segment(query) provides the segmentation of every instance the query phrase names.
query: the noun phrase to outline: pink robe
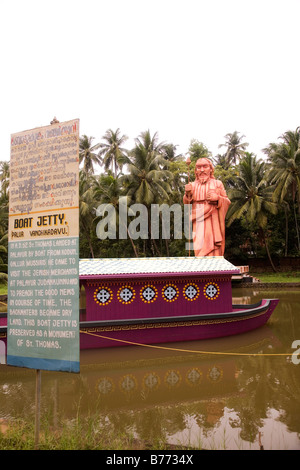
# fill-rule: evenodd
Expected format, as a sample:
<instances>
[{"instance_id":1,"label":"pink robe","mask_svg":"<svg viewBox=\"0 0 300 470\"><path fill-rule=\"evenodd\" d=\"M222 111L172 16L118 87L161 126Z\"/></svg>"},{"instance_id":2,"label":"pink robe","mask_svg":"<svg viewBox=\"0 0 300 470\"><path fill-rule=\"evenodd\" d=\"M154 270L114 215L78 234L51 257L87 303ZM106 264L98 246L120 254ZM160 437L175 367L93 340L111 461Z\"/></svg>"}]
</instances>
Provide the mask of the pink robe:
<instances>
[{"instance_id":1,"label":"pink robe","mask_svg":"<svg viewBox=\"0 0 300 470\"><path fill-rule=\"evenodd\" d=\"M206 183L201 183L197 180L192 183L192 202L185 195L182 201L186 204L192 203L191 220L192 218L194 250L195 256L223 256L225 248L225 218L230 202L228 198L222 182L211 177ZM219 196L219 201L210 203L206 199L206 194L208 190L214 190Z\"/></svg>"}]
</instances>

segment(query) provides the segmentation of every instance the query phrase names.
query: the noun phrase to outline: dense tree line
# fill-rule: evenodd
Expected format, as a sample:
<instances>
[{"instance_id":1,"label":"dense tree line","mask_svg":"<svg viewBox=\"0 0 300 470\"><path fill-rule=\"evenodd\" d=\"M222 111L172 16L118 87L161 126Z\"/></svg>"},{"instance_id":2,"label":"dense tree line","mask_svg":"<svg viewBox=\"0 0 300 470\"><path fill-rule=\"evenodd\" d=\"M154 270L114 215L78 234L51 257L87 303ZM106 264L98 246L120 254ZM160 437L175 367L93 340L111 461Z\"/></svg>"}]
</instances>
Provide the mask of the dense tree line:
<instances>
[{"instance_id":1,"label":"dense tree line","mask_svg":"<svg viewBox=\"0 0 300 470\"><path fill-rule=\"evenodd\" d=\"M278 142L270 143L263 151L266 158L260 159L248 150L249 144L244 141L245 136L236 131L225 136L225 142L219 145L220 153L213 156L203 142L193 139L185 155L178 153L176 145L159 141L158 134L151 135L150 131L143 132L135 139L134 148L126 148L127 137L119 129L115 131L108 129L99 143L92 137L84 135L80 138L79 150L80 168L79 190L80 196L80 257L188 256L185 237L173 237L176 231L175 216L171 221L170 236L164 236L164 221L160 218L159 238L151 238L151 210L153 206L182 204L185 183L194 179L194 169L196 160L201 157L210 158L215 166L215 177L222 180L231 202L226 221L226 258L245 261L250 257L267 257L275 270L272 257L298 256L300 252L299 217L300 213L300 127L293 131L287 131L278 138ZM0 235L0 270L4 279L7 268L7 246L9 179L9 162L0 162L0 214L1 218ZM147 209L148 219L147 223L148 233L145 238L133 238L127 226L135 217L129 212L133 204L143 204ZM97 233L97 225L101 219L98 209L100 205L113 207L117 229L112 238L100 239ZM126 225L120 216L121 203L125 197L128 209ZM190 164L186 164L189 156ZM123 237L119 236L121 230Z\"/></svg>"}]
</instances>

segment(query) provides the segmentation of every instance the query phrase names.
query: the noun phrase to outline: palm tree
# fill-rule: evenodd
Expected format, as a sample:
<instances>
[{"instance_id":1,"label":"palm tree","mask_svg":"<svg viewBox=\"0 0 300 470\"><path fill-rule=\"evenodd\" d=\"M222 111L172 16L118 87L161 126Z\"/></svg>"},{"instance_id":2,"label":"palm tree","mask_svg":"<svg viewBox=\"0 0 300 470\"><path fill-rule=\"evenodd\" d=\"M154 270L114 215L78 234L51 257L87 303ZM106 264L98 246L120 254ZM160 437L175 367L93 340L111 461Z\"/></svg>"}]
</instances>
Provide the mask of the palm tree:
<instances>
[{"instance_id":1,"label":"palm tree","mask_svg":"<svg viewBox=\"0 0 300 470\"><path fill-rule=\"evenodd\" d=\"M125 148L121 147L128 138L126 135L120 135L120 129L118 128L115 132L110 129L106 131L105 135L101 138L105 140L105 143L100 143L99 146L100 150L98 155L103 156L103 160L106 171L110 167L115 179L117 176L117 172L118 168L122 168L124 162L124 158L127 152Z\"/></svg>"},{"instance_id":2,"label":"palm tree","mask_svg":"<svg viewBox=\"0 0 300 470\"><path fill-rule=\"evenodd\" d=\"M229 133L225 135L226 143L221 145L220 143L219 148L224 147L228 148L225 155L225 159L228 165L237 163L237 160L241 159L244 156L246 148L249 144L241 141L246 136L238 136L239 132L235 131L233 133Z\"/></svg>"},{"instance_id":3,"label":"palm tree","mask_svg":"<svg viewBox=\"0 0 300 470\"><path fill-rule=\"evenodd\" d=\"M266 231L269 214L276 214L277 210L277 206L272 197L274 187L268 185L265 178L265 163L261 160L257 160L255 156L251 153L246 153L238 165L238 175L234 177L234 188L229 189L228 193L231 203L227 215L229 227L235 219L245 218L248 223L253 226L257 224L265 245L268 257L273 270L276 272L269 249L266 235Z\"/></svg>"},{"instance_id":4,"label":"palm tree","mask_svg":"<svg viewBox=\"0 0 300 470\"><path fill-rule=\"evenodd\" d=\"M170 144L166 144L164 145L163 146L163 155L165 159L169 162L178 162L182 161L184 157L183 156L182 154L177 154L176 149L177 149L177 145Z\"/></svg>"},{"instance_id":5,"label":"palm tree","mask_svg":"<svg viewBox=\"0 0 300 470\"><path fill-rule=\"evenodd\" d=\"M121 199L123 195L123 190L122 183L120 178L114 178L112 174L106 175L100 175L98 180L94 187L94 199L98 201L100 204L104 204L111 205L114 207L117 217L118 215L117 221L119 224L123 222L119 216L119 207ZM138 257L138 253L128 229L127 224L125 224L125 228L123 225L130 240L135 256Z\"/></svg>"},{"instance_id":6,"label":"palm tree","mask_svg":"<svg viewBox=\"0 0 300 470\"><path fill-rule=\"evenodd\" d=\"M93 216L94 202L93 194L94 176L90 174L83 170L81 170L79 176L79 212L80 234L84 235L88 242L91 257L94 258L94 254L91 235L91 230L94 218Z\"/></svg>"},{"instance_id":7,"label":"palm tree","mask_svg":"<svg viewBox=\"0 0 300 470\"><path fill-rule=\"evenodd\" d=\"M129 174L123 176L122 181L126 190L126 194L132 203L139 203L145 205L148 211L148 230L151 234L151 225L150 208L151 204L160 203L168 201L172 192L170 184L172 173L165 169L167 161L164 157L164 143L159 143L157 132L151 137L149 130L141 133L139 137L135 141L135 146L128 157L127 164ZM154 238L151 245L158 251Z\"/></svg>"},{"instance_id":8,"label":"palm tree","mask_svg":"<svg viewBox=\"0 0 300 470\"><path fill-rule=\"evenodd\" d=\"M79 164L83 163L83 169L85 173L90 174L94 174L94 165L97 164L101 165L102 161L101 157L95 152L99 148L99 144L92 145L92 141L94 140L94 137L88 137L87 135L83 135L80 139L79 144Z\"/></svg>"},{"instance_id":9,"label":"palm tree","mask_svg":"<svg viewBox=\"0 0 300 470\"><path fill-rule=\"evenodd\" d=\"M167 170L161 170L166 165L166 161L163 155L165 143L159 143L157 134L156 132L152 138L148 129L148 131L142 133L135 141L135 146L127 160L129 174L124 176L123 180L127 187L127 194L133 202L144 204L149 207L152 203L158 202L167 201L171 192L171 187L166 178L171 178L172 174Z\"/></svg>"},{"instance_id":10,"label":"palm tree","mask_svg":"<svg viewBox=\"0 0 300 470\"><path fill-rule=\"evenodd\" d=\"M275 184L274 198L280 203L285 203L285 208L290 197L293 205L294 216L298 245L298 251L300 251L300 242L299 231L296 208L296 203L298 203L298 212L300 212L300 128L298 127L295 132L289 131L285 132L280 138L283 141L279 143L270 143L263 151L268 157L271 167L269 174L269 179L271 184Z\"/></svg>"}]
</instances>

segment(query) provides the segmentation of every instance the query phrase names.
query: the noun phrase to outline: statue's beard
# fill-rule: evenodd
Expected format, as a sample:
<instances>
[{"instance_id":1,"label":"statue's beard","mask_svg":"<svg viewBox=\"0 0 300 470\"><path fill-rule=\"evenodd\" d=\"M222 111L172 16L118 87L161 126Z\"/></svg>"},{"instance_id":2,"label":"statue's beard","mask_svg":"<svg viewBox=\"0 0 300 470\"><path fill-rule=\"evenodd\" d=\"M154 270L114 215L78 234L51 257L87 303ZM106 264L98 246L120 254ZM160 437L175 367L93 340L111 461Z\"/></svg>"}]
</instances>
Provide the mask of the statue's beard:
<instances>
[{"instance_id":1,"label":"statue's beard","mask_svg":"<svg viewBox=\"0 0 300 470\"><path fill-rule=\"evenodd\" d=\"M209 177L209 175L201 175L203 176L199 176L199 180L201 184L206 183L208 181Z\"/></svg>"}]
</instances>

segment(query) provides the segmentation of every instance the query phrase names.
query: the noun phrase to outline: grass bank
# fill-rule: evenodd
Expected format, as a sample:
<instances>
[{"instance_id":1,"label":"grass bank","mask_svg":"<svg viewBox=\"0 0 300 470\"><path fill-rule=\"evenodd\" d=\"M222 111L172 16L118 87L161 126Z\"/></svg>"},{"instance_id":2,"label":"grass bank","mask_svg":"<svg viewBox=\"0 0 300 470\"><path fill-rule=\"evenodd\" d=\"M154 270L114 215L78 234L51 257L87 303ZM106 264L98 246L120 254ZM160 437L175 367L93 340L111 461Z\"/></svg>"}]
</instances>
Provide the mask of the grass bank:
<instances>
[{"instance_id":1,"label":"grass bank","mask_svg":"<svg viewBox=\"0 0 300 470\"><path fill-rule=\"evenodd\" d=\"M279 272L275 273L271 272L263 273L250 272L250 275L258 279L263 283L300 283L300 272L298 271L291 271L287 272Z\"/></svg>"},{"instance_id":2,"label":"grass bank","mask_svg":"<svg viewBox=\"0 0 300 470\"><path fill-rule=\"evenodd\" d=\"M189 447L178 445L170 445L164 441L158 439L154 442L146 442L142 440L135 439L130 433L119 433L115 427L104 424L93 417L94 418L79 419L69 422L61 423L60 427L54 429L45 422L41 426L41 430L37 448L35 440L35 428L33 423L29 423L22 420L14 420L6 423L0 420L0 450L97 450L115 451L120 450L181 450L192 449Z\"/></svg>"}]
</instances>

